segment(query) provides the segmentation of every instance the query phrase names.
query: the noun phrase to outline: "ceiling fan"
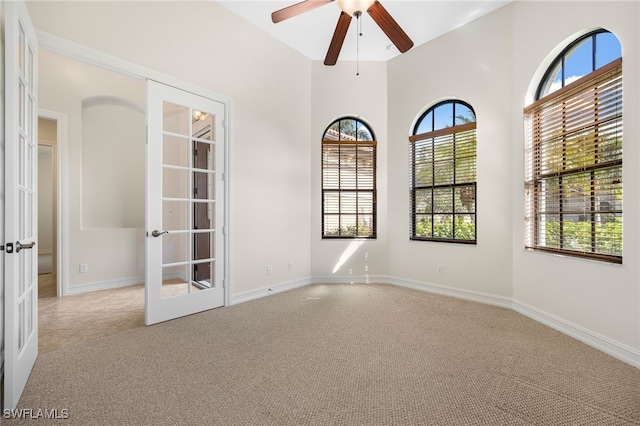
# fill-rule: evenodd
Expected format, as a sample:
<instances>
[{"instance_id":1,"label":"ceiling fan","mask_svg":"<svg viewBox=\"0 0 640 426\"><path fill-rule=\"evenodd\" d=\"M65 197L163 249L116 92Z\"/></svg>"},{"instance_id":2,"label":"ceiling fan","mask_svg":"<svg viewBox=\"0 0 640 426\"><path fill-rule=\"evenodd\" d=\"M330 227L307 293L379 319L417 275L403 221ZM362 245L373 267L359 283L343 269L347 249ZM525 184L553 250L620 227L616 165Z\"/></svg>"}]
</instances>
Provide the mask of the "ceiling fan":
<instances>
[{"instance_id":1,"label":"ceiling fan","mask_svg":"<svg viewBox=\"0 0 640 426\"><path fill-rule=\"evenodd\" d=\"M366 11L402 54L414 46L413 42L378 0L336 0L341 12L325 59L323 64L331 66L336 64L341 49L353 16L358 18ZM335 0L306 0L271 13L273 23L277 23L330 3Z\"/></svg>"}]
</instances>

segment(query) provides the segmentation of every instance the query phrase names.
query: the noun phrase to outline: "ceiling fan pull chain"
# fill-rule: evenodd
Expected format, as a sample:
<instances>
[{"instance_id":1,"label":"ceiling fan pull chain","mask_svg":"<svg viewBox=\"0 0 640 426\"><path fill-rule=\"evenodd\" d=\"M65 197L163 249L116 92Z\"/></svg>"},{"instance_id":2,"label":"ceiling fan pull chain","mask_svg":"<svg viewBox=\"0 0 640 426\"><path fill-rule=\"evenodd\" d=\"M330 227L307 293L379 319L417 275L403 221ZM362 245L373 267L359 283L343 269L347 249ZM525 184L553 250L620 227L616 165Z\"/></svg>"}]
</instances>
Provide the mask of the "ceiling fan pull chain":
<instances>
[{"instance_id":1,"label":"ceiling fan pull chain","mask_svg":"<svg viewBox=\"0 0 640 426\"><path fill-rule=\"evenodd\" d=\"M359 76L359 40L362 35L362 21L360 20L361 12L356 12L355 15L357 20L356 25L357 29L356 42L356 65L357 71L356 76Z\"/></svg>"}]
</instances>

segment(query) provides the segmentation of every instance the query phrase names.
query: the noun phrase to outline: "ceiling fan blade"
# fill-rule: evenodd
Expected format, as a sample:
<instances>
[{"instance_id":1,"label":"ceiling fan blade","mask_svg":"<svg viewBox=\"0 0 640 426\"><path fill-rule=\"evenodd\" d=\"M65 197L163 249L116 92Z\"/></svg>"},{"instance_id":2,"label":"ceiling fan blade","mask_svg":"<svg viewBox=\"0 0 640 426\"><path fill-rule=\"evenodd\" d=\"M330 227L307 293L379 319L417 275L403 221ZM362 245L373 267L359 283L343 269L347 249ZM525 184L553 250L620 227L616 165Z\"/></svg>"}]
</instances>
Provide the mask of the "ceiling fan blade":
<instances>
[{"instance_id":1,"label":"ceiling fan blade","mask_svg":"<svg viewBox=\"0 0 640 426\"><path fill-rule=\"evenodd\" d=\"M414 43L394 19L380 3L379 1L375 1L367 11L372 18L388 37L398 49L399 51L403 53L409 50L414 44Z\"/></svg>"},{"instance_id":2,"label":"ceiling fan blade","mask_svg":"<svg viewBox=\"0 0 640 426\"><path fill-rule=\"evenodd\" d=\"M341 13L335 30L326 56L324 61L324 65L332 66L336 64L340 52L348 30L352 17L348 14L342 11Z\"/></svg>"},{"instance_id":3,"label":"ceiling fan blade","mask_svg":"<svg viewBox=\"0 0 640 426\"><path fill-rule=\"evenodd\" d=\"M287 7L274 12L271 15L273 23L277 23L309 11L329 3L334 0L306 0L301 2Z\"/></svg>"}]
</instances>

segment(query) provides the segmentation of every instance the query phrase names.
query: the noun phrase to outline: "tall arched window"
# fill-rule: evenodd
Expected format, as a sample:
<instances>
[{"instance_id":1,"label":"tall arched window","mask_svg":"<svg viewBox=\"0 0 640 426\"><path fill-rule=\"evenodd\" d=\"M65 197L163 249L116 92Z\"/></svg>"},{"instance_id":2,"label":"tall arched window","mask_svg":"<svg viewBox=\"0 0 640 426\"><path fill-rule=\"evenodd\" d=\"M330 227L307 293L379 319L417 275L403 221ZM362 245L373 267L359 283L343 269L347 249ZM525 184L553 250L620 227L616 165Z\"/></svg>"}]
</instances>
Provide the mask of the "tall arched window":
<instances>
[{"instance_id":1,"label":"tall arched window","mask_svg":"<svg viewBox=\"0 0 640 426\"><path fill-rule=\"evenodd\" d=\"M524 109L526 129L526 248L622 263L622 68L621 47L617 38L606 30L597 30L578 38L561 52L548 69L538 87L535 102Z\"/></svg>"},{"instance_id":2,"label":"tall arched window","mask_svg":"<svg viewBox=\"0 0 640 426\"><path fill-rule=\"evenodd\" d=\"M418 119L410 138L411 192L411 240L422 240L467 243L476 244L476 116L471 106L459 100L446 100L431 107Z\"/></svg>"},{"instance_id":3,"label":"tall arched window","mask_svg":"<svg viewBox=\"0 0 640 426\"><path fill-rule=\"evenodd\" d=\"M376 238L376 141L372 129L360 119L353 117L343 117L330 124L324 133L322 143L322 238Z\"/></svg>"}]
</instances>

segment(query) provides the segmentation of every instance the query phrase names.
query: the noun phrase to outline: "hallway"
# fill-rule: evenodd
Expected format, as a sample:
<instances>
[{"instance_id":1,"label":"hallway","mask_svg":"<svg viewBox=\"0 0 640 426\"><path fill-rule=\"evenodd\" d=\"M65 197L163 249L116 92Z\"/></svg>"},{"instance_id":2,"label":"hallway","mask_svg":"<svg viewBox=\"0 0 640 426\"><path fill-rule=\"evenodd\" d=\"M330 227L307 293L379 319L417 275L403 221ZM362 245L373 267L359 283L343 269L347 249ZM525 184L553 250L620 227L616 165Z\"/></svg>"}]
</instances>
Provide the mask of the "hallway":
<instances>
[{"instance_id":1,"label":"hallway","mask_svg":"<svg viewBox=\"0 0 640 426\"><path fill-rule=\"evenodd\" d=\"M67 345L101 336L111 335L121 331L144 327L144 284L127 287L81 294L57 298L55 282L51 274L43 274L38 276L39 292L38 308L39 338L39 353L52 351Z\"/></svg>"}]
</instances>

